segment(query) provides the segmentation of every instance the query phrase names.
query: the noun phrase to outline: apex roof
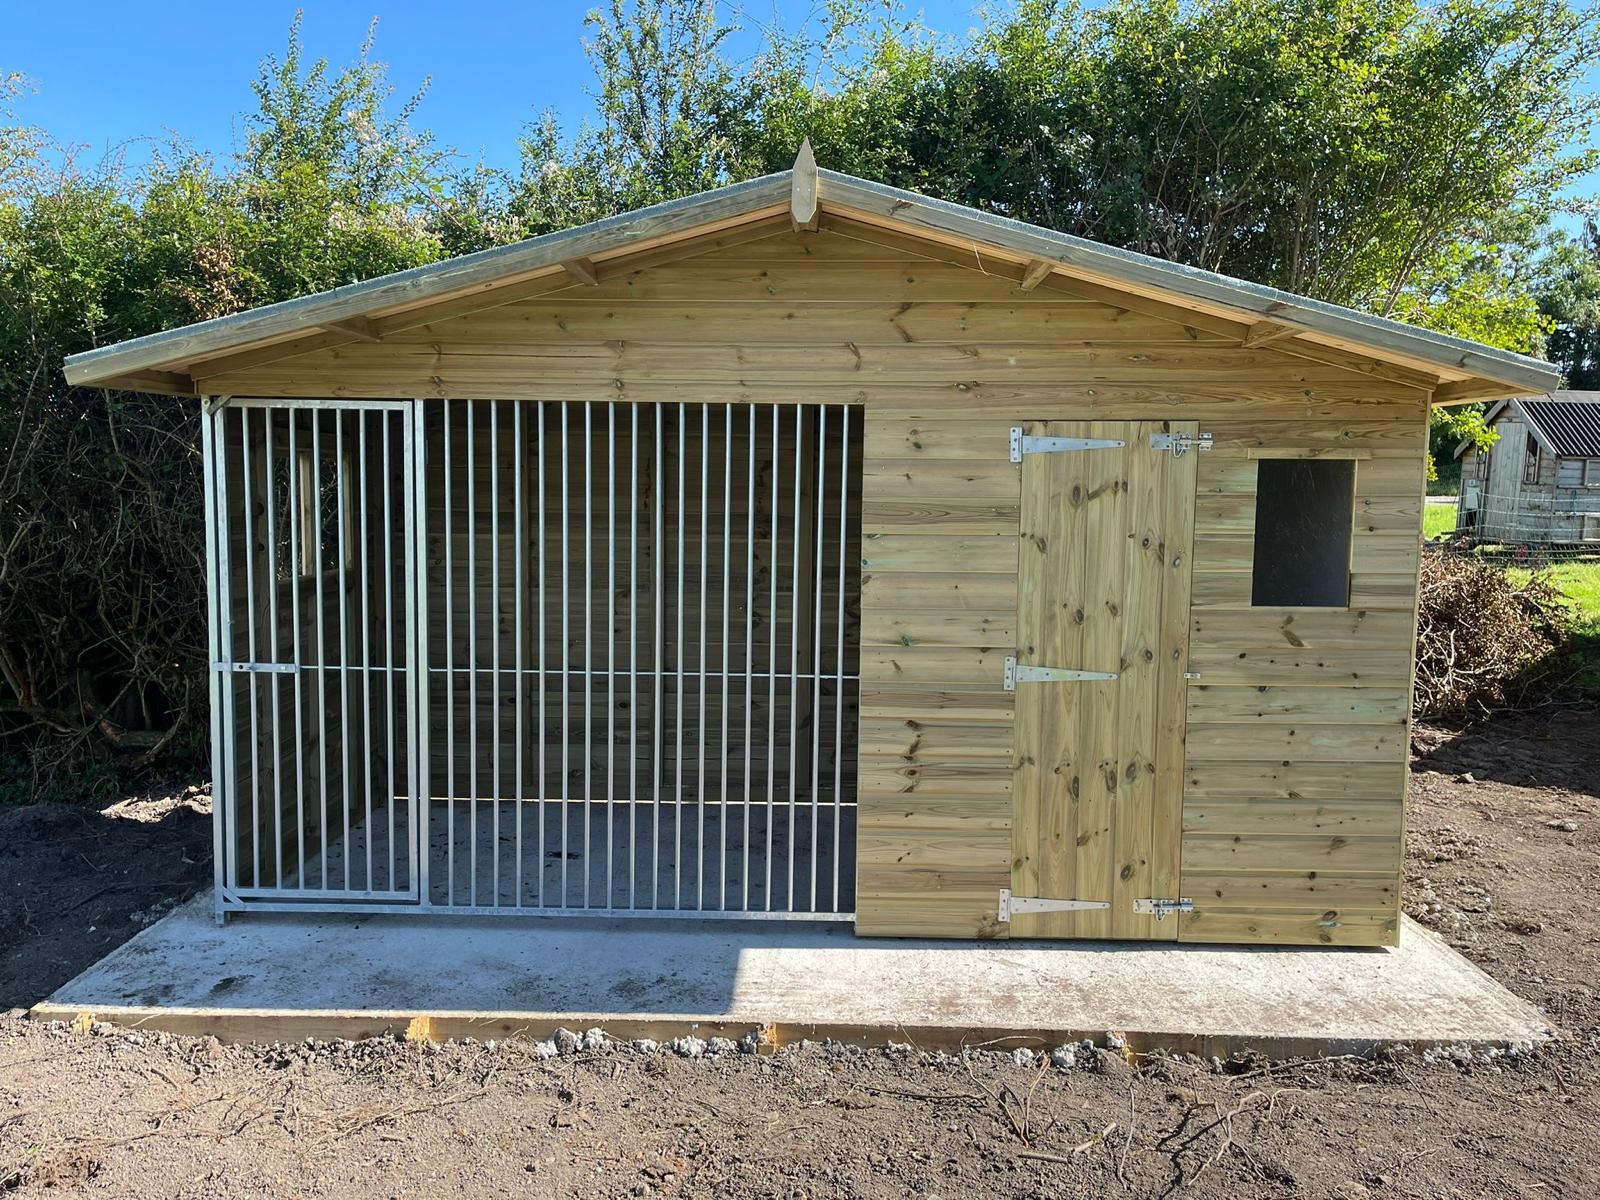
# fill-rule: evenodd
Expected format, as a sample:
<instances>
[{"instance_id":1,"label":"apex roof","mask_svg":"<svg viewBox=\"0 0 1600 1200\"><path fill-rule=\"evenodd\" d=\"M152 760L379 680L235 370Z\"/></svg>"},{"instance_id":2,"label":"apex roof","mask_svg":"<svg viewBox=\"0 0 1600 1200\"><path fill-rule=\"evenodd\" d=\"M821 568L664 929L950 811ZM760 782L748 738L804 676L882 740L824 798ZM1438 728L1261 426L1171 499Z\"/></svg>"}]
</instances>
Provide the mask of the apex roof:
<instances>
[{"instance_id":1,"label":"apex roof","mask_svg":"<svg viewBox=\"0 0 1600 1200\"><path fill-rule=\"evenodd\" d=\"M797 228L815 228L821 214L832 214L932 241L1008 258L1024 266L1021 287L1028 289L1056 273L1140 297L1248 323L1241 345L1256 346L1298 339L1394 364L1437 380L1434 403L1455 403L1548 391L1560 381L1559 370L1547 362L1228 276L1117 248L855 177L817 168L806 143L794 168L550 234L83 352L67 358L64 371L69 384L194 395L193 368L209 360L251 351L292 353L353 340L380 340L386 332L527 297L578 280L592 283L609 264L635 266L646 252L669 261L676 246L690 252L692 239L788 213Z\"/></svg>"}]
</instances>

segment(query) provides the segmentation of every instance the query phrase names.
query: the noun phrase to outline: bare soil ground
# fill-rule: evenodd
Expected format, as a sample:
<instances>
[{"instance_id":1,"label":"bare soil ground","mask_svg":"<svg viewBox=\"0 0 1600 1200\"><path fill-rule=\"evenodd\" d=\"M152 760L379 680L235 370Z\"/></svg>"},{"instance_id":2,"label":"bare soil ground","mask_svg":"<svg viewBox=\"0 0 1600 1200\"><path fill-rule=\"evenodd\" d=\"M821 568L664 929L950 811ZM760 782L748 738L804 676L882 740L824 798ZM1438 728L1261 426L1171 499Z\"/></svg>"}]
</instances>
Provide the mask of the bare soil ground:
<instances>
[{"instance_id":1,"label":"bare soil ground","mask_svg":"<svg viewBox=\"0 0 1600 1200\"><path fill-rule=\"evenodd\" d=\"M1114 1053L1080 1051L1072 1069L1014 1062L1009 1053L981 1050L962 1058L813 1046L757 1057L729 1054L690 1059L614 1046L541 1061L526 1042L427 1046L388 1042L246 1047L102 1029L89 1034L0 1017L0 1192L101 1197L389 1196L823 1196L1584 1197L1600 1192L1600 926L1594 914L1600 879L1600 713L1570 710L1499 721L1465 733L1419 730L1407 906L1510 987L1544 1007L1565 1032L1558 1044L1533 1054L1484 1057L1395 1053L1374 1061L1206 1063L1158 1057L1134 1069ZM182 821L158 843L91 840L85 856L105 867L99 886L123 885L103 920L194 889L207 874L200 845L181 855ZM49 990L105 946L49 956L6 927L0 987L20 1003ZM32 939L95 938L81 927L98 897L51 922L37 894L27 910ZM14 825L0 825L7 912L18 913L9 874L19 857ZM142 872L175 883L143 893L125 886ZM65 871L66 859L54 848L35 852Z\"/></svg>"}]
</instances>

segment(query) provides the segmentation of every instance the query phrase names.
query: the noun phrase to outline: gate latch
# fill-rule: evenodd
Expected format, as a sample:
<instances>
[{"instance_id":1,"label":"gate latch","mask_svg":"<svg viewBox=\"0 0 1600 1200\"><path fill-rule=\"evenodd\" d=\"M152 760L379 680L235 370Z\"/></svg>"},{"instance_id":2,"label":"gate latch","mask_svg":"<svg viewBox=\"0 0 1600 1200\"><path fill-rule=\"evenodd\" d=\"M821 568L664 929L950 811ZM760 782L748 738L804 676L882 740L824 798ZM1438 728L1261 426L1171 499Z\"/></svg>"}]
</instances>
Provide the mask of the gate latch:
<instances>
[{"instance_id":1,"label":"gate latch","mask_svg":"<svg viewBox=\"0 0 1600 1200\"><path fill-rule=\"evenodd\" d=\"M215 671L225 673L263 673L294 674L299 670L298 665L293 663L253 662L214 662L211 667Z\"/></svg>"},{"instance_id":2,"label":"gate latch","mask_svg":"<svg viewBox=\"0 0 1600 1200\"><path fill-rule=\"evenodd\" d=\"M1188 450L1207 451L1213 447L1213 435L1209 433L1186 433L1152 433L1151 438L1151 447L1159 451L1163 450L1171 452L1176 457L1182 457Z\"/></svg>"},{"instance_id":3,"label":"gate latch","mask_svg":"<svg viewBox=\"0 0 1600 1200\"><path fill-rule=\"evenodd\" d=\"M1013 914L1021 913L1083 911L1110 909L1110 902L1070 899L1059 899L1036 897L1017 897L1008 889L1003 888L999 890L998 919L1002 923L1009 923Z\"/></svg>"},{"instance_id":4,"label":"gate latch","mask_svg":"<svg viewBox=\"0 0 1600 1200\"><path fill-rule=\"evenodd\" d=\"M1193 913L1195 903L1190 899L1163 899L1141 898L1133 900L1133 913L1143 915L1153 915L1157 921L1161 921L1168 913Z\"/></svg>"},{"instance_id":5,"label":"gate latch","mask_svg":"<svg viewBox=\"0 0 1600 1200\"><path fill-rule=\"evenodd\" d=\"M1019 683L1042 682L1112 681L1119 678L1118 673L1019 664L1014 656L1007 656L1004 667L1003 688L1007 691L1014 691Z\"/></svg>"},{"instance_id":6,"label":"gate latch","mask_svg":"<svg viewBox=\"0 0 1600 1200\"><path fill-rule=\"evenodd\" d=\"M1019 464L1026 454L1052 453L1121 448L1127 444L1124 440L1062 437L1046 437L1025 435L1022 426L1014 426L1010 432L1010 462Z\"/></svg>"}]
</instances>

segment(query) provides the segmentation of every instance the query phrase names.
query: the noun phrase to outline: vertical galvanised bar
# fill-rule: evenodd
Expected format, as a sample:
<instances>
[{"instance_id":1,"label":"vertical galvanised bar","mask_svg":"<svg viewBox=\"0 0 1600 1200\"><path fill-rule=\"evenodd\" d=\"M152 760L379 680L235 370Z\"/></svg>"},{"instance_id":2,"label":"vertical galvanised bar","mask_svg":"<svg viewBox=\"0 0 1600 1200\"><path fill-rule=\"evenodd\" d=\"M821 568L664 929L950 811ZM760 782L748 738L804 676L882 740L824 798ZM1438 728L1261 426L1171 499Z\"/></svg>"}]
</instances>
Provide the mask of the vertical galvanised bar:
<instances>
[{"instance_id":1,"label":"vertical galvanised bar","mask_svg":"<svg viewBox=\"0 0 1600 1200\"><path fill-rule=\"evenodd\" d=\"M800 602L802 523L804 514L802 489L804 444L805 405L795 405L795 464L793 537L792 551L789 698L789 806L787 832L788 860L787 908L793 912L795 905L795 881L798 714L800 661L799 656Z\"/></svg>"},{"instance_id":2,"label":"vertical galvanised bar","mask_svg":"<svg viewBox=\"0 0 1600 1200\"><path fill-rule=\"evenodd\" d=\"M467 689L469 758L467 774L469 903L477 905L478 862L477 804L478 800L478 772L481 759L477 699L478 653L477 601L480 585L476 571L477 549L475 400L468 400L465 405L465 510L467 561Z\"/></svg>"},{"instance_id":3,"label":"vertical galvanised bar","mask_svg":"<svg viewBox=\"0 0 1600 1200\"><path fill-rule=\"evenodd\" d=\"M525 446L523 422L523 402L513 403L513 541L513 602L515 627L513 640L514 674L516 691L514 705L515 745L515 822L514 905L521 907L524 902L523 876L525 776L524 727L524 695L527 685L524 650L525 584L523 559L525 532L524 468Z\"/></svg>"},{"instance_id":4,"label":"vertical galvanised bar","mask_svg":"<svg viewBox=\"0 0 1600 1200\"><path fill-rule=\"evenodd\" d=\"M490 568L491 581L489 586L491 658L491 691L492 783L490 789L491 816L492 904L499 907L501 900L500 857L500 811L503 788L501 738L500 656L500 512L501 507L499 462L500 448L499 417L500 400L489 400L489 444Z\"/></svg>"},{"instance_id":5,"label":"vertical galvanised bar","mask_svg":"<svg viewBox=\"0 0 1600 1200\"><path fill-rule=\"evenodd\" d=\"M218 433L222 410L211 411L212 397L201 398L201 418L208 603L209 689L213 816L214 899L218 914L223 913L224 891L234 881L228 879L226 845L229 840L229 809L234 791L227 745L231 706L225 698L224 671L232 656L228 640L227 613L221 598L226 559L227 522L225 508L220 515L216 491L227 466ZM228 689L233 686L231 671L226 678Z\"/></svg>"},{"instance_id":6,"label":"vertical galvanised bar","mask_svg":"<svg viewBox=\"0 0 1600 1200\"><path fill-rule=\"evenodd\" d=\"M583 908L591 904L591 831L593 808L592 699L596 674L593 644L593 491L594 459L592 402L584 401L583 476L584 498L584 646L581 678L583 698L583 732L580 744L583 760Z\"/></svg>"},{"instance_id":7,"label":"vertical galvanised bar","mask_svg":"<svg viewBox=\"0 0 1600 1200\"><path fill-rule=\"evenodd\" d=\"M677 524L678 529L677 564L676 645L675 665L677 680L677 711L675 749L674 860L674 877L673 908L682 908L682 861L683 853L682 830L684 798L685 670L686 656L684 651L686 570L686 524L687 406L680 402L678 406L678 473Z\"/></svg>"},{"instance_id":8,"label":"vertical galvanised bar","mask_svg":"<svg viewBox=\"0 0 1600 1200\"><path fill-rule=\"evenodd\" d=\"M766 742L767 766L767 815L765 872L766 876L764 905L769 912L773 906L772 879L775 848L774 833L775 820L776 708L778 637L778 570L781 470L780 406L773 404L772 448L773 452L771 540L769 554L769 645L767 669L768 679L768 734Z\"/></svg>"},{"instance_id":9,"label":"vertical galvanised bar","mask_svg":"<svg viewBox=\"0 0 1600 1200\"><path fill-rule=\"evenodd\" d=\"M349 602L348 565L350 561L350 512L348 466L345 443L345 413L335 411L335 476L337 507L337 544L338 548L337 585L339 609L339 661L337 672L340 683L340 729L343 838L341 844L343 889L351 890L352 877L350 860L352 781L349 674L351 660L349 626Z\"/></svg>"},{"instance_id":10,"label":"vertical galvanised bar","mask_svg":"<svg viewBox=\"0 0 1600 1200\"><path fill-rule=\"evenodd\" d=\"M408 881L423 906L430 906L432 789L429 747L429 672L426 564L426 470L428 447L425 401L414 399L404 414L402 456L408 467L402 501L404 518L406 635L405 646L406 723L408 754Z\"/></svg>"},{"instance_id":11,"label":"vertical galvanised bar","mask_svg":"<svg viewBox=\"0 0 1600 1200\"><path fill-rule=\"evenodd\" d=\"M372 749L371 646L371 595L369 557L370 530L369 523L370 498L368 484L368 429L370 413L356 410L353 417L357 427L357 468L356 473L359 520L356 526L361 602L361 682L363 717L363 741L360 751L363 767L364 792L365 889L374 890Z\"/></svg>"},{"instance_id":12,"label":"vertical galvanised bar","mask_svg":"<svg viewBox=\"0 0 1600 1200\"><path fill-rule=\"evenodd\" d=\"M698 762L695 783L697 802L697 821L696 844L697 854L696 909L704 909L704 883L706 826L705 797L707 694L708 686L707 632L709 533L709 404L702 404L701 451L700 455L701 473L700 571L699 604L700 625L699 632L698 720L699 732Z\"/></svg>"},{"instance_id":13,"label":"vertical galvanised bar","mask_svg":"<svg viewBox=\"0 0 1600 1200\"><path fill-rule=\"evenodd\" d=\"M247 648L250 663L258 662L256 606L254 509L256 501L255 477L252 463L249 407L239 407L242 477L242 501L244 532ZM261 872L260 827L261 744L258 693L259 689L255 674L248 674L247 679L250 701L251 781L251 827L250 838L253 887L262 887Z\"/></svg>"},{"instance_id":14,"label":"vertical galvanised bar","mask_svg":"<svg viewBox=\"0 0 1600 1200\"><path fill-rule=\"evenodd\" d=\"M607 435L606 513L608 522L607 683L608 691L606 769L606 813L605 908L613 908L616 903L614 888L614 841L616 706L616 568L617 553L616 532L616 407L614 401L607 401L608 430Z\"/></svg>"},{"instance_id":15,"label":"vertical galvanised bar","mask_svg":"<svg viewBox=\"0 0 1600 1200\"><path fill-rule=\"evenodd\" d=\"M323 518L323 472L321 412L314 408L308 410L312 432L313 527L315 544L315 595L316 680L318 703L319 795L319 827L321 838L320 865L320 887L326 891L329 886L329 860L331 852L328 819L328 744L331 732L328 711L328 688L324 570L326 551L325 522Z\"/></svg>"},{"instance_id":16,"label":"vertical galvanised bar","mask_svg":"<svg viewBox=\"0 0 1600 1200\"><path fill-rule=\"evenodd\" d=\"M297 834L297 886L302 889L310 886L306 874L306 831L304 761L304 700L301 665L303 660L301 605L302 585L307 575L304 560L306 530L302 518L300 455L298 440L298 412L291 410L288 414L287 462L289 546L289 584L292 656L296 668L292 683L294 708L295 805Z\"/></svg>"},{"instance_id":17,"label":"vertical galvanised bar","mask_svg":"<svg viewBox=\"0 0 1600 1200\"><path fill-rule=\"evenodd\" d=\"M663 612L665 588L664 581L664 478L666 460L664 436L664 402L655 405L654 513L653 560L653 589L654 648L652 662L653 698L652 710L653 722L652 775L653 779L652 874L651 909L660 907L661 797L664 773L663 750L664 737L663 704L665 695L663 664L664 630Z\"/></svg>"},{"instance_id":18,"label":"vertical galvanised bar","mask_svg":"<svg viewBox=\"0 0 1600 1200\"><path fill-rule=\"evenodd\" d=\"M728 863L727 858L727 829L729 818L729 711L731 702L730 639L730 613L732 558L734 404L725 405L723 515L722 594L722 623L721 736L719 748L720 804L718 812L719 836L719 909L727 910Z\"/></svg>"},{"instance_id":19,"label":"vertical galvanised bar","mask_svg":"<svg viewBox=\"0 0 1600 1200\"><path fill-rule=\"evenodd\" d=\"M833 884L832 911L840 911L840 858L842 851L841 827L843 818L842 795L844 750L843 730L846 678L846 599L850 474L850 427L851 407L847 404L843 406L842 419L839 513L839 541L836 652L836 686L834 795Z\"/></svg>"},{"instance_id":20,"label":"vertical galvanised bar","mask_svg":"<svg viewBox=\"0 0 1600 1200\"><path fill-rule=\"evenodd\" d=\"M749 408L745 588L745 619L744 642L745 665L744 692L743 771L742 909L748 911L750 906L750 887L751 802L753 791L752 763L754 686L755 682L754 647L755 555L758 420L759 407L753 404Z\"/></svg>"},{"instance_id":21,"label":"vertical galvanised bar","mask_svg":"<svg viewBox=\"0 0 1600 1200\"><path fill-rule=\"evenodd\" d=\"M263 427L263 460L262 468L266 531L264 568L266 577L268 625L267 637L269 660L276 665L279 661L278 644L279 582L277 576L277 505L274 490L274 471L273 408L262 409ZM275 670L269 677L270 713L272 756L272 790L276 888L284 887L283 859L285 847L283 825L281 712L280 679Z\"/></svg>"},{"instance_id":22,"label":"vertical galvanised bar","mask_svg":"<svg viewBox=\"0 0 1600 1200\"><path fill-rule=\"evenodd\" d=\"M823 750L822 709L823 614L825 575L825 520L827 429L827 405L818 406L818 430L814 481L817 497L816 526L813 541L816 571L813 625L811 644L813 682L811 699L812 745L812 772L810 796L811 820L811 877L808 907L814 912L818 907L820 774Z\"/></svg>"},{"instance_id":23,"label":"vertical galvanised bar","mask_svg":"<svg viewBox=\"0 0 1600 1200\"><path fill-rule=\"evenodd\" d=\"M456 727L454 718L456 698L454 600L454 541L453 448L451 402L442 398L440 402L443 433L442 469L444 566L444 631L446 698L446 782L445 791L446 813L446 904L454 905L456 879L455 860Z\"/></svg>"},{"instance_id":24,"label":"vertical galvanised bar","mask_svg":"<svg viewBox=\"0 0 1600 1200\"><path fill-rule=\"evenodd\" d=\"M383 499L382 514L383 537L384 631L383 676L386 750L385 805L387 816L387 889L398 890L398 869L395 846L396 828L395 809L398 799L395 783L395 758L397 750L395 688L395 633L394 578L395 564L393 531L394 527L392 437L393 414L384 411L380 416L381 425L382 467L380 478Z\"/></svg>"},{"instance_id":25,"label":"vertical galvanised bar","mask_svg":"<svg viewBox=\"0 0 1600 1200\"><path fill-rule=\"evenodd\" d=\"M637 908L636 873L637 869L638 751L637 707L638 697L638 639L637 618L640 592L638 582L639 433L639 405L633 402L630 407L630 442L631 472L629 545L630 549L629 586L629 781L628 785L629 849L628 908Z\"/></svg>"},{"instance_id":26,"label":"vertical galvanised bar","mask_svg":"<svg viewBox=\"0 0 1600 1200\"><path fill-rule=\"evenodd\" d=\"M562 536L561 573L561 719L558 727L561 740L561 907L570 904L568 884L568 818L571 738L569 665L570 651L570 555L569 480L570 447L569 404L563 402L560 406L561 428L561 504Z\"/></svg>"},{"instance_id":27,"label":"vertical galvanised bar","mask_svg":"<svg viewBox=\"0 0 1600 1200\"><path fill-rule=\"evenodd\" d=\"M548 561L545 486L546 432L545 401L538 401L536 410L538 429L536 447L538 455L535 484L537 495L537 537L538 697L537 715L538 735L538 857L537 904L543 908L545 901L546 802L548 789L546 734L547 730L547 643L546 600Z\"/></svg>"}]
</instances>

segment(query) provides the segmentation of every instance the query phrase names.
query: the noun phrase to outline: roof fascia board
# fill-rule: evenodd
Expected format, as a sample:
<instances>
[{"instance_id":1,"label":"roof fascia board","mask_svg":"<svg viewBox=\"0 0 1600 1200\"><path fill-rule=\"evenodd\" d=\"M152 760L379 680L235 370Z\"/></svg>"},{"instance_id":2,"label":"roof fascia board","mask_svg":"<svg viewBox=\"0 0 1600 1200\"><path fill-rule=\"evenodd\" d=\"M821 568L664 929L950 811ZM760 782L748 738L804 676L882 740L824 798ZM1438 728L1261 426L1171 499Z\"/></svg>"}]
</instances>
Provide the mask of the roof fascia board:
<instances>
[{"instance_id":1,"label":"roof fascia board","mask_svg":"<svg viewBox=\"0 0 1600 1200\"><path fill-rule=\"evenodd\" d=\"M506 282L511 277L559 267L560 262L697 229L712 222L777 205L788 206L790 173L786 171L604 219L582 226L314 294L77 354L66 359L65 376L70 385L89 385L169 364L229 346L311 330L325 323L403 307Z\"/></svg>"},{"instance_id":2,"label":"roof fascia board","mask_svg":"<svg viewBox=\"0 0 1600 1200\"><path fill-rule=\"evenodd\" d=\"M1067 272L1084 272L1114 285L1119 279L1272 321L1398 353L1444 368L1545 393L1559 383L1559 371L1551 365L1525 356L1501 352L1471 342L1195 268L1045 230L1013 220L838 173L821 170L825 205L849 207L896 223L1003 247L1025 257L1054 260Z\"/></svg>"}]
</instances>

